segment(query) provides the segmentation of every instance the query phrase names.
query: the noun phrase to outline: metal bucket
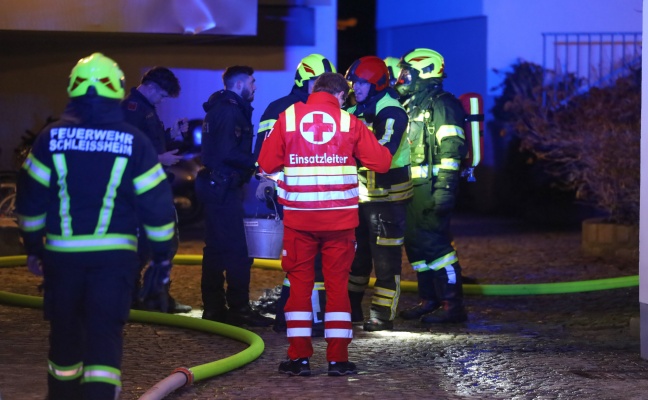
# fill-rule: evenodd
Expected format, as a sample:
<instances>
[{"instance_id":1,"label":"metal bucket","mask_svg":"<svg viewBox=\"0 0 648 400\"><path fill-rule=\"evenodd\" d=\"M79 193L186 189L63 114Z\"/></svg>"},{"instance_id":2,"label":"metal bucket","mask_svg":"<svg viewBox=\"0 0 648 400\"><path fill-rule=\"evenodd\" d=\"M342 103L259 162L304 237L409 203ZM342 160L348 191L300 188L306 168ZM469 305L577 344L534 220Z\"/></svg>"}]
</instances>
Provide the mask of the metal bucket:
<instances>
[{"instance_id":1,"label":"metal bucket","mask_svg":"<svg viewBox=\"0 0 648 400\"><path fill-rule=\"evenodd\" d=\"M276 259L280 259L283 245L283 223L281 219L270 219L244 218L244 225L249 257L257 258Z\"/></svg>"}]
</instances>

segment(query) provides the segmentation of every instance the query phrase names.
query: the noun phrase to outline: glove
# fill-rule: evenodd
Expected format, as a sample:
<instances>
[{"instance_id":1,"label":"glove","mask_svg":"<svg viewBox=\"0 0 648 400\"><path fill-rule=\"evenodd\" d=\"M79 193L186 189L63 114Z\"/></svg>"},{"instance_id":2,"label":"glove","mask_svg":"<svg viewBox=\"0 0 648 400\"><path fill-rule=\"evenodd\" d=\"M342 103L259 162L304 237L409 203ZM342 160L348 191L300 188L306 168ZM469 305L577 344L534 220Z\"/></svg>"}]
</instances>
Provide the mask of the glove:
<instances>
[{"instance_id":1,"label":"glove","mask_svg":"<svg viewBox=\"0 0 648 400\"><path fill-rule=\"evenodd\" d=\"M449 213L453 210L455 203L455 197L454 193L446 189L435 189L432 195L433 208L434 212L438 215L444 215Z\"/></svg>"},{"instance_id":2,"label":"glove","mask_svg":"<svg viewBox=\"0 0 648 400\"><path fill-rule=\"evenodd\" d=\"M450 213L454 209L456 193L459 177L457 172L440 171L435 182L432 197L434 205L434 211L439 215Z\"/></svg>"},{"instance_id":3,"label":"glove","mask_svg":"<svg viewBox=\"0 0 648 400\"><path fill-rule=\"evenodd\" d=\"M258 186L256 190L256 198L261 201L266 201L268 197L272 198L275 188L275 184L271 179L262 178L260 181Z\"/></svg>"},{"instance_id":4,"label":"glove","mask_svg":"<svg viewBox=\"0 0 648 400\"><path fill-rule=\"evenodd\" d=\"M144 275L142 287L139 293L139 298L140 306L144 309L154 311L167 312L169 299L167 287L170 281L170 273L172 265L170 261L167 260L162 262L151 262L148 267Z\"/></svg>"}]
</instances>

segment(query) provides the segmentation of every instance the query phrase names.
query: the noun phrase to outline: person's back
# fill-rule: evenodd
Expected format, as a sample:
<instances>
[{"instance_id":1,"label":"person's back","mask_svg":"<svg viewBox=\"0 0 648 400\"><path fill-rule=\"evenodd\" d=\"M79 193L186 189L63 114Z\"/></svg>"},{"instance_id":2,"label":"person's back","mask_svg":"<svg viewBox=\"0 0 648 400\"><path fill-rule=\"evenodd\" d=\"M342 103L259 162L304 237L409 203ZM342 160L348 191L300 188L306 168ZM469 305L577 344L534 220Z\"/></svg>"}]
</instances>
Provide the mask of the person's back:
<instances>
[{"instance_id":1,"label":"person's back","mask_svg":"<svg viewBox=\"0 0 648 400\"><path fill-rule=\"evenodd\" d=\"M317 80L313 91L306 104L298 103L290 107L282 114L263 144L258 162L263 173L283 172L283 177L278 180L278 196L284 207L284 230L282 267L291 283L291 293L284 310L287 323L287 334L290 345L287 353L289 360L280 363L278 372L290 375L310 376L309 359L313 353L311 338L313 309L311 298L315 277L314 256L321 251L327 299L325 315L325 334L327 345L328 376L338 376L357 373L355 364L348 361L348 346L353 336L347 286L349 272L355 249L354 229L358 224L358 189L356 157L366 166L380 172L388 172L392 157L388 150L379 144L371 132L356 118L340 108L346 99L349 89L347 82L340 74L324 73Z\"/></svg>"},{"instance_id":2,"label":"person's back","mask_svg":"<svg viewBox=\"0 0 648 400\"><path fill-rule=\"evenodd\" d=\"M100 400L117 398L121 387L122 333L128 314L137 265L137 222L143 223L151 245L154 260L150 268L157 278L147 280L157 292L170 273L171 240L175 227L173 210L167 206L171 200L171 190L153 147L143 133L124 121L119 102L123 95L123 74L115 62L98 52L80 60L72 70L68 92L71 100L61 119L43 130L37 138L19 173L17 189L16 208L27 257L28 270L44 277L44 316L50 323L48 363L48 399L73 399L90 398Z\"/></svg>"},{"instance_id":3,"label":"person's back","mask_svg":"<svg viewBox=\"0 0 648 400\"><path fill-rule=\"evenodd\" d=\"M272 129L280 114L292 105L299 102L306 103L316 80L320 75L326 72L336 72L336 68L327 58L320 54L314 53L302 58L296 68L294 79L294 84L289 94L273 101L268 105L263 113L260 121L255 144L255 159L258 158L262 144L266 136ZM326 296L321 265L321 255L317 254L315 264L316 281L313 293L315 308L313 314L313 321L314 325L313 336L323 336L323 312L326 302ZM281 204L277 204L275 185L272 181L262 178L256 190L256 196L260 201L264 202L269 210L276 213L283 219L283 208ZM286 323L283 313L284 306L290 294L290 283L288 279L284 279L281 289L281 294L275 305L277 309L273 329L278 332L286 331Z\"/></svg>"},{"instance_id":4,"label":"person's back","mask_svg":"<svg viewBox=\"0 0 648 400\"><path fill-rule=\"evenodd\" d=\"M84 252L115 249L132 250L136 248L137 212L141 210L141 218L146 225L157 225L155 213L151 211L165 206L172 201L169 185L156 185L166 178L147 139L141 132L124 121L119 104L101 97L80 97L72 99L61 119L45 128L37 138L27 162L23 182L29 175L42 185L33 189L42 192L42 196L30 198L29 202L21 203L24 212L46 205L47 218L46 227L48 238L47 247L53 251L70 252ZM146 199L147 208L139 210L136 196L140 191ZM166 224L173 220L173 210L169 208L166 217L171 219Z\"/></svg>"}]
</instances>

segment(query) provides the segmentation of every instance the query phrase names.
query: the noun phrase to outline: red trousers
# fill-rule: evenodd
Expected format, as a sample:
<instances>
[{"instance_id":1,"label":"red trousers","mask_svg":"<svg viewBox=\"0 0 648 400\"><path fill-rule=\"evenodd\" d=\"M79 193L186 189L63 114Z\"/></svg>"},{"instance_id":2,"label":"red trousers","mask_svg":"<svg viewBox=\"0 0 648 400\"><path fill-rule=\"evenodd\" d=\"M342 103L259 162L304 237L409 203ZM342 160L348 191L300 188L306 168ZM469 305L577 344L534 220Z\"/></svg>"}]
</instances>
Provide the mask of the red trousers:
<instances>
[{"instance_id":1,"label":"red trousers","mask_svg":"<svg viewBox=\"0 0 648 400\"><path fill-rule=\"evenodd\" d=\"M311 338L312 318L312 306L311 297L315 278L314 261L316 253L321 252L324 283L327 297L325 315L325 338L327 342L327 361L343 362L348 360L348 346L352 339L352 327L348 294L348 279L355 252L355 229L335 231L321 231L307 232L284 227L282 267L287 274L291 285L290 296L284 308L287 325L287 334L289 342L288 357L292 359L311 357L313 353Z\"/></svg>"}]
</instances>

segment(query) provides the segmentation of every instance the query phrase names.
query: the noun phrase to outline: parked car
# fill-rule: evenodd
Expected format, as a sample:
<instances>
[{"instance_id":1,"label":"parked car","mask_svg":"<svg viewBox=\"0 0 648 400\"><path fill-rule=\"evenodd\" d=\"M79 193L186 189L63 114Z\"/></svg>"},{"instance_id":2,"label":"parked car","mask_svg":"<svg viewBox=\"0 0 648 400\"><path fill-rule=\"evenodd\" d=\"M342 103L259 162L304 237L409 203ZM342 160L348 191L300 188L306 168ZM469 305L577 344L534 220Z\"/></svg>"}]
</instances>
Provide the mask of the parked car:
<instances>
[{"instance_id":1,"label":"parked car","mask_svg":"<svg viewBox=\"0 0 648 400\"><path fill-rule=\"evenodd\" d=\"M195 180L198 172L202 165L200 158L201 145L202 119L189 120L189 128L183 144L180 148L183 158L175 165L167 167L166 170L169 175L173 174L172 186L174 202L178 215L179 224L187 224L195 222L202 216L202 206L197 200L195 192Z\"/></svg>"}]
</instances>

